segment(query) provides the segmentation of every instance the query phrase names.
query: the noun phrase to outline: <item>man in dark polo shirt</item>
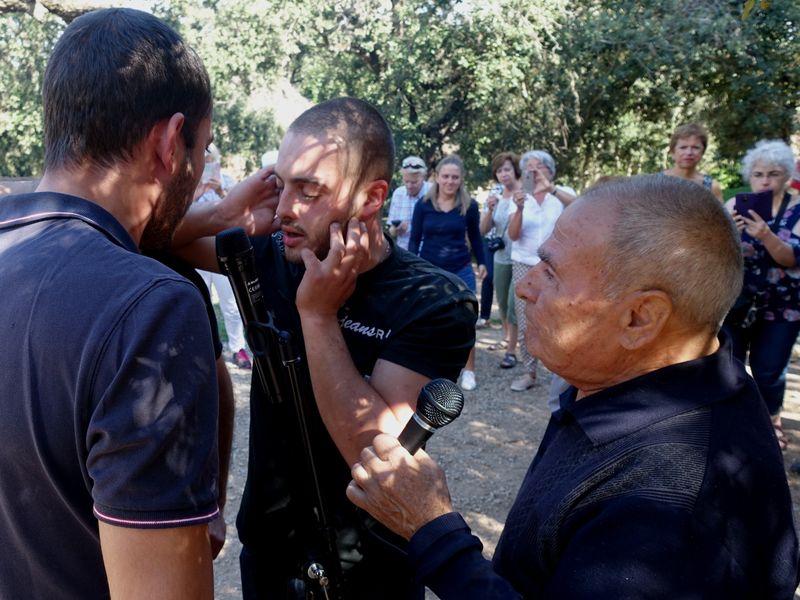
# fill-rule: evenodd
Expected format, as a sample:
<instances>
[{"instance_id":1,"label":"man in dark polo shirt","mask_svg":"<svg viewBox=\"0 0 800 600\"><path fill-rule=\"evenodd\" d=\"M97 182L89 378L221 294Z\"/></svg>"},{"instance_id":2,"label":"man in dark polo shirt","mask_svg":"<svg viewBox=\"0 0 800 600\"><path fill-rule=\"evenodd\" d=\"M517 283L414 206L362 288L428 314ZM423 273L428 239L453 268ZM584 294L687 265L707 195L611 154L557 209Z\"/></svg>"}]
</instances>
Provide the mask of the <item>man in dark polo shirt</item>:
<instances>
[{"instance_id":1,"label":"man in dark polo shirt","mask_svg":"<svg viewBox=\"0 0 800 600\"><path fill-rule=\"evenodd\" d=\"M73 21L56 44L44 78L45 170L36 192L0 199L0 285L5 293L0 319L0 387L3 391L0 431L4 451L0 454L0 598L212 598L213 586L208 524L217 516L217 388L211 332L201 296L189 281L138 251L168 247L174 228L186 210L203 166L204 147L210 142L210 80L199 58L170 27L144 12L121 9L91 12Z\"/></svg>"},{"instance_id":2,"label":"man in dark polo shirt","mask_svg":"<svg viewBox=\"0 0 800 600\"><path fill-rule=\"evenodd\" d=\"M526 300L529 351L572 385L561 397L561 408L554 413L508 517L492 563L481 557L481 544L452 507L441 470L423 451L411 457L389 436L379 435L354 467L348 497L410 541L410 557L418 578L443 599L542 598L791 598L798 581L798 543L781 455L768 415L752 379L732 355L730 341L718 330L742 283L742 257L737 229L712 194L693 183L659 175L632 178L595 187L565 211L539 252L542 262L527 275L517 293Z\"/></svg>"}]
</instances>

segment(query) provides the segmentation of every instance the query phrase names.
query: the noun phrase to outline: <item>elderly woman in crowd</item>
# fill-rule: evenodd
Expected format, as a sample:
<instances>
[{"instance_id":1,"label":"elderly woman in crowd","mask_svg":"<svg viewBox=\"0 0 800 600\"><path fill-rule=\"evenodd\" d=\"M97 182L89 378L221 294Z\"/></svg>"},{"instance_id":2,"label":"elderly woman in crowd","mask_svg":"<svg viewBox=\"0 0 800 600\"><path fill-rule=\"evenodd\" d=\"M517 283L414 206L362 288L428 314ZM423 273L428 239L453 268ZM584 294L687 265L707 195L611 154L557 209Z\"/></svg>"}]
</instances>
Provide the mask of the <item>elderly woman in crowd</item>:
<instances>
[{"instance_id":1,"label":"elderly woman in crowd","mask_svg":"<svg viewBox=\"0 0 800 600\"><path fill-rule=\"evenodd\" d=\"M742 293L724 323L733 338L733 353L743 362L748 354L751 371L772 418L779 445L784 449L788 441L782 431L780 414L785 388L785 376L792 349L800 329L800 270L798 263L800 252L800 201L786 192L794 164L792 150L782 140L761 140L745 154L742 166L742 175L754 192L771 192L771 218L766 221L753 210L747 210L748 214L737 214L734 198L727 204L741 233L744 256L745 275Z\"/></svg>"},{"instance_id":2,"label":"elderly woman in crowd","mask_svg":"<svg viewBox=\"0 0 800 600\"><path fill-rule=\"evenodd\" d=\"M460 277L474 293L476 289L476 281L472 265L470 248L466 242L467 237L478 264L478 274L481 279L486 275L486 263L479 226L479 209L476 201L471 198L465 186L463 161L455 154L444 157L436 166L434 182L423 199L414 208L408 249L437 266ZM476 386L474 370L475 354L474 346L460 378L460 385L465 390L473 390Z\"/></svg>"},{"instance_id":3,"label":"elderly woman in crowd","mask_svg":"<svg viewBox=\"0 0 800 600\"><path fill-rule=\"evenodd\" d=\"M544 150L531 150L522 156L520 166L523 176L523 189L514 193L508 227L508 233L511 240L512 280L515 288L529 270L539 262L538 248L548 238L565 206L575 200L576 194L572 188L555 185L556 168L554 158ZM525 334L524 301L514 294L518 326L519 346L526 372L511 383L511 391L524 391L536 384L536 360L528 353L524 339Z\"/></svg>"},{"instance_id":4,"label":"elderly woman in crowd","mask_svg":"<svg viewBox=\"0 0 800 600\"><path fill-rule=\"evenodd\" d=\"M501 152L494 157L491 164L494 181L498 184L489 195L480 222L480 229L483 236L493 232L493 237L502 242L496 242L500 247L493 251L493 256L486 259L493 261L493 279L494 289L500 311L504 335L503 341L495 347L505 349L505 354L499 366L503 368L513 368L517 363L516 351L517 341L517 322L514 304L514 291L511 274L511 239L508 234L508 223L514 194L520 190L521 171L519 165L519 157L511 152Z\"/></svg>"},{"instance_id":5,"label":"elderly woman in crowd","mask_svg":"<svg viewBox=\"0 0 800 600\"><path fill-rule=\"evenodd\" d=\"M706 150L708 139L708 133L702 125L695 123L687 123L676 128L672 135L669 147L669 152L673 162L673 166L662 173L666 175L683 178L703 186L710 190L719 201L723 201L722 191L719 182L710 176L699 171L698 166Z\"/></svg>"}]
</instances>

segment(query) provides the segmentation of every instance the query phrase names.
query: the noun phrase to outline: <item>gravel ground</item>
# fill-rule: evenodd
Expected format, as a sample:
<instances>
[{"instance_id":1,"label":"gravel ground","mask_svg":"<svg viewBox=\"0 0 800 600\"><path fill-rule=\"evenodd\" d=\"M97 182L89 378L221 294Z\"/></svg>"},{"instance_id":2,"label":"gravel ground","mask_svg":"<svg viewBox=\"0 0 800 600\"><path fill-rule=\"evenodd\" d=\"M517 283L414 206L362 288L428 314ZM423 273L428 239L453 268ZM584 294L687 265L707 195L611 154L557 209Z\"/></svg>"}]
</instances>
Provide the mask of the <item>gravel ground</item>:
<instances>
[{"instance_id":1,"label":"gravel ground","mask_svg":"<svg viewBox=\"0 0 800 600\"><path fill-rule=\"evenodd\" d=\"M463 514L473 530L484 542L486 556L491 557L518 487L543 434L549 416L545 401L550 375L540 364L538 375L539 383L526 393L510 392L510 380L522 373L522 366L506 370L497 368L503 352L488 350L489 346L501 338L501 328L494 322L490 328L478 330L476 365L478 386L475 391L465 393L465 408L459 419L436 434L428 444L428 450L445 469L455 508ZM247 460L248 404L250 372L229 365L236 393L236 426L226 514L229 523L227 543L215 563L215 581L216 599L237 600L241 597L238 565L239 543L236 537L234 521L246 475ZM790 371L784 415L784 428L792 440L784 456L787 467L795 460L800 461L800 349L796 348ZM796 520L800 521L800 475L788 475L793 495ZM436 598L429 592L428 599Z\"/></svg>"}]
</instances>

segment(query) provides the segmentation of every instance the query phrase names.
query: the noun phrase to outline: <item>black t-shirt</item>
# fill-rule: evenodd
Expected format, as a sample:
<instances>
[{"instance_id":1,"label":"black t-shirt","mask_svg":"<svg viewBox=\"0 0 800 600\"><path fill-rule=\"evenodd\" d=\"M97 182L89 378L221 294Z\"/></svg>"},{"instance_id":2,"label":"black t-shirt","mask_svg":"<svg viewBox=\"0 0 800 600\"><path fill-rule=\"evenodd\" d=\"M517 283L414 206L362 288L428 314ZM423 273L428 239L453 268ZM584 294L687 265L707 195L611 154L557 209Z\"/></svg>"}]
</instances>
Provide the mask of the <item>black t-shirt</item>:
<instances>
[{"instance_id":1,"label":"black t-shirt","mask_svg":"<svg viewBox=\"0 0 800 600\"><path fill-rule=\"evenodd\" d=\"M378 358L398 364L432 378L445 377L455 381L474 343L476 311L476 299L458 278L413 255L389 241L393 249L388 258L371 270L359 276L355 291L339 312L340 328L355 365L363 376L369 377ZM248 477L237 522L240 538L252 551L261 552L279 551L283 557L302 552L304 544L315 519L309 515L311 491L295 410L290 394L282 403L272 403L265 396L258 378L254 376L251 395L250 451ZM252 240L265 300L278 328L292 332L301 355L299 382L324 501L329 505L337 526L342 527L362 521L353 505L346 499L345 490L350 478L349 468L328 434L317 411L307 370L299 317L294 304L295 294L303 275L303 266L288 263L283 256L280 234Z\"/></svg>"}]
</instances>

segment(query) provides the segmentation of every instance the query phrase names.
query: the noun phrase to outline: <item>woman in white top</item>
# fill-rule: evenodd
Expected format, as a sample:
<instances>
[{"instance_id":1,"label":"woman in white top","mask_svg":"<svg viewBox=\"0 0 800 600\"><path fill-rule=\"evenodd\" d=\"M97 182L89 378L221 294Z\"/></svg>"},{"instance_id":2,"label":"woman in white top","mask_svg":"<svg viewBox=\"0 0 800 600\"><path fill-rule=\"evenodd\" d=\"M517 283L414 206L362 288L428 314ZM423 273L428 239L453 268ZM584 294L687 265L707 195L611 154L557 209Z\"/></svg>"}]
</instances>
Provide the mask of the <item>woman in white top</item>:
<instances>
[{"instance_id":1,"label":"woman in white top","mask_svg":"<svg viewBox=\"0 0 800 600\"><path fill-rule=\"evenodd\" d=\"M521 157L520 165L523 176L523 189L515 192L508 227L508 233L511 240L512 280L515 287L528 271L539 262L538 248L550 235L560 214L576 197L575 191L567 187L554 185L554 180L556 173L555 161L549 153L539 150L531 150ZM520 351L526 372L511 383L511 391L524 391L536 384L536 360L529 354L525 344L525 302L514 294L518 326L518 332Z\"/></svg>"}]
</instances>

